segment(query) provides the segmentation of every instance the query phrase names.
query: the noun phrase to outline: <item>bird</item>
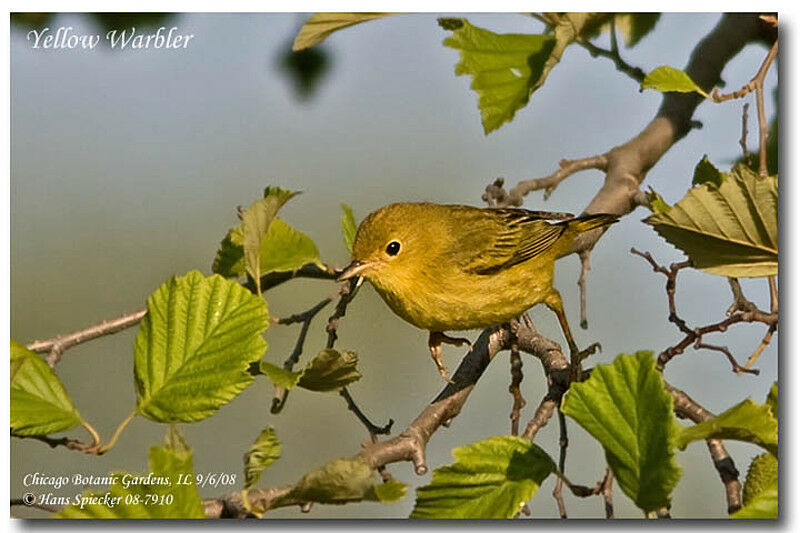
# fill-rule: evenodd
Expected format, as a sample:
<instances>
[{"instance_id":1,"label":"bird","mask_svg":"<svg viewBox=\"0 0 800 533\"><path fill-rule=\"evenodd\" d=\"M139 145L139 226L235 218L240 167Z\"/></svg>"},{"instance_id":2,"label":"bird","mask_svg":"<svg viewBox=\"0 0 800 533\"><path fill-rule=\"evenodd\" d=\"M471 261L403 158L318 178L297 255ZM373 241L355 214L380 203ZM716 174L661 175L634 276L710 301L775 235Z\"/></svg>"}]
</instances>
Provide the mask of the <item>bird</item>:
<instances>
[{"instance_id":1,"label":"bird","mask_svg":"<svg viewBox=\"0 0 800 533\"><path fill-rule=\"evenodd\" d=\"M555 313L573 357L579 352L569 327L560 294L553 285L555 260L568 253L575 238L582 233L609 225L619 220L615 214L584 214L576 217L568 213L533 211L520 208L484 208L423 202L400 202L381 207L370 214L359 224L352 246L352 262L339 274L338 281L356 278L359 285L365 278L395 314L416 327L429 331L428 344L431 356L441 376L452 383L442 359L442 343L471 346L468 339L448 336L445 332L481 329L506 323L538 304L544 304Z\"/></svg>"}]
</instances>

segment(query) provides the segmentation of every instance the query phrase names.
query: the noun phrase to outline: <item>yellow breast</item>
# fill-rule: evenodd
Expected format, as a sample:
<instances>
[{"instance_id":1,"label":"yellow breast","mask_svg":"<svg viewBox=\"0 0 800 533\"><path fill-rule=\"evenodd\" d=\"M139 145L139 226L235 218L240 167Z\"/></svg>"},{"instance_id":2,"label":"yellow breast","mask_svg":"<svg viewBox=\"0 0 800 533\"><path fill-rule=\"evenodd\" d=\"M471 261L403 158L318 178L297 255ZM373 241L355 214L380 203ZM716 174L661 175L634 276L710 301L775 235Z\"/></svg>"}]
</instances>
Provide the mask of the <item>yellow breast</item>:
<instances>
[{"instance_id":1,"label":"yellow breast","mask_svg":"<svg viewBox=\"0 0 800 533\"><path fill-rule=\"evenodd\" d=\"M397 279L386 276L370 281L387 304L399 317L420 328L431 331L448 331L478 329L504 323L519 316L531 307L542 302L551 287L553 278L553 258L544 256L539 260L528 261L498 273L487 275L450 271L446 278L433 271L424 276L410 276L406 279Z\"/></svg>"}]
</instances>

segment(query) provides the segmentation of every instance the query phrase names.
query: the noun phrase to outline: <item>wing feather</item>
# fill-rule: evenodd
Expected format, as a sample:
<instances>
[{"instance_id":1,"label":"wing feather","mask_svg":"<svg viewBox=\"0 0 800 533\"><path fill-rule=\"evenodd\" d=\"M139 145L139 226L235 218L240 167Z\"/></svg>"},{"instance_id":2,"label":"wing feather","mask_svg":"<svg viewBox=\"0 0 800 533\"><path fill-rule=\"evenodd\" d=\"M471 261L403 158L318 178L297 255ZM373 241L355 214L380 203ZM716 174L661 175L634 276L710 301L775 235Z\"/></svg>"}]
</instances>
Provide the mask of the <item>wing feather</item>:
<instances>
[{"instance_id":1,"label":"wing feather","mask_svg":"<svg viewBox=\"0 0 800 533\"><path fill-rule=\"evenodd\" d=\"M568 226L559 222L573 218L572 214L534 211L519 209L486 209L476 211L466 237L453 245L460 251L453 255L460 258L459 264L465 272L481 275L492 274L529 260L544 253L553 246Z\"/></svg>"}]
</instances>

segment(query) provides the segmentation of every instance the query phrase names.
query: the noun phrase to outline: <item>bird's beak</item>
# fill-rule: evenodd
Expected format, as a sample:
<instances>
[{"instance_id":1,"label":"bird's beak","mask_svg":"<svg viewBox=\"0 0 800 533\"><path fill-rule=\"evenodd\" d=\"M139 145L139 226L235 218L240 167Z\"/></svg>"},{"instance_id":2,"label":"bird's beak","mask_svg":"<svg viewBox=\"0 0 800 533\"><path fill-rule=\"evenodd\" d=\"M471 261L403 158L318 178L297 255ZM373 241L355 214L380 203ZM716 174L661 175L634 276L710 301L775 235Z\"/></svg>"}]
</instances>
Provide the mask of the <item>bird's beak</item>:
<instances>
[{"instance_id":1,"label":"bird's beak","mask_svg":"<svg viewBox=\"0 0 800 533\"><path fill-rule=\"evenodd\" d=\"M356 276L360 276L363 271L373 266L374 262L363 262L355 260L349 265L348 265L337 279L337 281L344 281L348 279L352 278Z\"/></svg>"}]
</instances>

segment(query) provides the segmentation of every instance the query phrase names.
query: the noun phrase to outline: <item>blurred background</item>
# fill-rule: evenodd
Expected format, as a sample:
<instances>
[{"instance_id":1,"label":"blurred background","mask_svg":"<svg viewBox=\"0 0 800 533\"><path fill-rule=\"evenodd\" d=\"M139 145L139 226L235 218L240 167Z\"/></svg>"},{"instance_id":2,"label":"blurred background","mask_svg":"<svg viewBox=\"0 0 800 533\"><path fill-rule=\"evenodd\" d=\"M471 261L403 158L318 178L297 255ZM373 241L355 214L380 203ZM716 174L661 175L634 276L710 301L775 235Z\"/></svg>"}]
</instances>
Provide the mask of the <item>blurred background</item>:
<instances>
[{"instance_id":1,"label":"blurred background","mask_svg":"<svg viewBox=\"0 0 800 533\"><path fill-rule=\"evenodd\" d=\"M270 184L304 191L281 211L284 219L316 240L324 261L342 266L349 260L339 229L340 202L352 205L357 221L384 204L405 199L480 205L484 187L500 175L510 184L551 173L562 159L600 154L636 135L654 115L662 96L654 91L639 92L636 83L578 46L569 47L545 84L511 123L484 137L470 79L453 75L458 53L440 43L449 34L437 26L435 14L394 16L338 32L321 46L300 55L290 53L291 43L306 14L159 14L136 18L60 14L13 19L11 38L11 335L22 343L66 333L142 307L148 295L169 276L197 268L208 275L219 242L236 222L236 205L249 205ZM649 213L640 208L612 228L594 251L588 286L589 330L578 329L578 259L574 255L558 263L556 280L581 347L598 340L604 348L589 363L610 362L617 354L649 348L657 353L682 337L668 321L663 278L628 249L650 250L661 264L684 258L640 221ZM261 487L294 482L305 472L332 459L355 454L368 435L338 395L294 390L280 416L268 413L273 387L262 377L211 419L181 427L194 450L195 472L242 473L242 455L265 425L273 425L284 445L282 458L263 475ZM338 347L358 352L363 378L349 389L363 410L378 424L393 418L398 433L419 413L444 385L427 353L426 334L399 320L367 286L340 323ZM135 403L132 329L69 350L56 370L80 410L106 440ZM148 447L161 441L167 428L137 417L108 454L96 458L33 441L11 439L11 495L21 497L25 473L102 475L115 470L146 471ZM741 102L701 106L695 116L704 125L671 149L645 180L671 204L680 199L689 187L694 166L704 154L724 169L740 155ZM774 339L756 364L762 375L734 375L721 353L689 350L669 364L665 377L711 411L721 412L748 395L762 402L777 374L777 343ZM496 357L452 426L436 432L426 451L430 469L452 462L451 448L510 431L509 365L506 353ZM33 50L25 34L32 28L71 26L76 34L144 26L173 26L194 37L186 50ZM622 57L647 71L663 64L683 68L693 47L719 20L718 14L664 14L652 33ZM721 517L727 514L723 488L704 445L696 443L677 455L684 472L673 498L673 517ZM688 270L679 275L677 300L681 316L696 325L719 321L732 300L726 279ZM526 198L525 208L580 212L599 188L603 174L589 170L566 179L546 203L539 191ZM295 280L266 293L271 313L280 317L303 311L337 289L331 281ZM308 516L291 507L268 513L268 517L359 518L408 516L414 501L413 488L399 504L316 505ZM601 448L570 420L567 474L573 481L592 486L606 469ZM707 341L727 345L743 363L761 341L763 326L740 325ZM524 427L547 389L539 362L523 356ZM468 15L471 23L498 32L541 32L541 23L516 14ZM730 90L751 79L764 58L765 48L751 45L722 74ZM280 365L293 348L299 326L271 326L267 359ZM565 493L569 517L603 517L601 498L577 499ZM533 517L557 517L551 476L531 503ZM311 326L303 361L324 347L327 308ZM531 313L537 328L561 344L562 336L554 316L542 306ZM730 442L728 448L743 476L758 448ZM414 487L428 482L431 475L415 476L409 462L389 466L392 475ZM764 279L742 282L747 296L760 306L769 306ZM558 431L554 420L535 439L556 458ZM619 517L642 516L617 488L614 503ZM445 346L445 363L454 370L463 351ZM751 105L750 149L757 147L755 105ZM767 76L767 95L777 86L776 68ZM19 516L42 516L46 513L17 508ZM223 489L202 489L201 497L219 496ZM766 98L767 116L774 115L773 98ZM80 427L68 435L85 439ZM55 492L72 496L74 487Z\"/></svg>"}]
</instances>

